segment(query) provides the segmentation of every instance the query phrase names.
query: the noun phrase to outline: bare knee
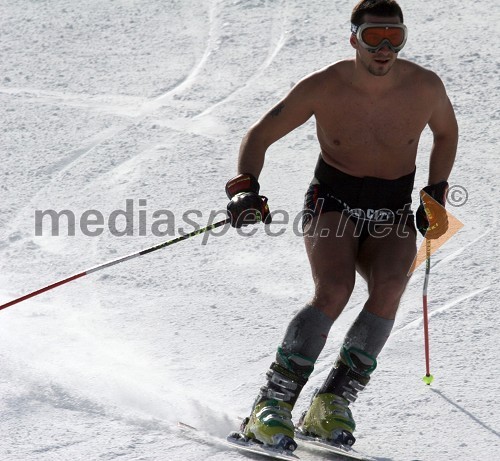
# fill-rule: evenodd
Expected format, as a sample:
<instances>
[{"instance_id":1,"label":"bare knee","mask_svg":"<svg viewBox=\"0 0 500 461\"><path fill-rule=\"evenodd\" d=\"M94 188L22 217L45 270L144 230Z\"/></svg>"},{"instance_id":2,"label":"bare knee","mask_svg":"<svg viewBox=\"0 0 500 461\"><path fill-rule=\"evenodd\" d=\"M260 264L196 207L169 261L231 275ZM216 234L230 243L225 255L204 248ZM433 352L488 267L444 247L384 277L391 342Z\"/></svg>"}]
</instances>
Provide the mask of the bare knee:
<instances>
[{"instance_id":1,"label":"bare knee","mask_svg":"<svg viewBox=\"0 0 500 461\"><path fill-rule=\"evenodd\" d=\"M409 280L407 276L395 276L397 277L386 278L373 282L369 288L369 297L365 307L370 311L385 318L394 318L396 314L400 301Z\"/></svg>"},{"instance_id":2,"label":"bare knee","mask_svg":"<svg viewBox=\"0 0 500 461\"><path fill-rule=\"evenodd\" d=\"M327 283L317 283L314 297L312 302L314 306L322 311L335 320L340 314L347 303L352 293L354 286L354 280L344 280L342 281L338 281Z\"/></svg>"},{"instance_id":3,"label":"bare knee","mask_svg":"<svg viewBox=\"0 0 500 461\"><path fill-rule=\"evenodd\" d=\"M404 292L408 283L409 279L405 274L389 277L385 277L381 279L374 282L370 290L370 295L380 296L384 296L389 299L400 299Z\"/></svg>"}]
</instances>

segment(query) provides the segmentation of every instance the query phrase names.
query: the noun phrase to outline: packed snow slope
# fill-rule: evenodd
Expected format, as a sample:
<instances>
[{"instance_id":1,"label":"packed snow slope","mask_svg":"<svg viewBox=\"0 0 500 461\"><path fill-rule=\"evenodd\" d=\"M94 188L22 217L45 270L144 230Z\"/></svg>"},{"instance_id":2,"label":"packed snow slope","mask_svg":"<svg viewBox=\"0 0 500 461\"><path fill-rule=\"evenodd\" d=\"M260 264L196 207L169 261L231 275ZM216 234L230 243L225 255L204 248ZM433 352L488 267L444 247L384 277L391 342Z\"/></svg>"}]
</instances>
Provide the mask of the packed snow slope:
<instances>
[{"instance_id":1,"label":"packed snow slope","mask_svg":"<svg viewBox=\"0 0 500 461\"><path fill-rule=\"evenodd\" d=\"M224 185L235 174L238 146L246 130L302 77L337 60L354 56L349 43L349 16L355 1L239 0L117 0L105 2L94 0L1 0L0 108L2 123L0 149L0 303L106 261L153 246L221 217L226 204ZM0 312L0 460L244 460L248 457L178 430L180 420L222 437L248 412L290 318L312 295L312 282L303 245L295 222L319 152L312 120L270 148L260 183L272 209L285 211L269 231L257 226L255 236L242 236L230 228L210 236L200 236L91 275ZM461 133L457 161L449 183L459 187L451 212L465 227L433 256L429 292L432 386L425 386L421 379L425 372L421 308L423 267L416 272L403 298L393 334L379 358L379 368L354 407L359 449L379 460L494 460L500 458L499 268L499 101L498 2L402 1L410 36L401 56L436 71L444 81L458 117ZM364 285L359 279L351 301L332 329L328 343L294 413L297 418L330 369L345 332L367 299ZM414 198L426 183L431 137L427 129L420 142ZM40 211L66 212L56 237L47 216L36 226ZM301 452L304 459L322 459L318 454Z\"/></svg>"}]
</instances>

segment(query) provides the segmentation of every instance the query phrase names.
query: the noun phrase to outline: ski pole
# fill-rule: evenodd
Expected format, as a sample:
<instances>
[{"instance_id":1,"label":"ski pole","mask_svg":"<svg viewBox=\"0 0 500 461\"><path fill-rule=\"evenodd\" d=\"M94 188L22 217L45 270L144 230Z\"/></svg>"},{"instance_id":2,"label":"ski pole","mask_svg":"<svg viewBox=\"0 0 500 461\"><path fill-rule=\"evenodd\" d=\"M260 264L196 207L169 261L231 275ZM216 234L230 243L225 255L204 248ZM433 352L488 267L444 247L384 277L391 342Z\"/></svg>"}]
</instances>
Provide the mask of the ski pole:
<instances>
[{"instance_id":1,"label":"ski pole","mask_svg":"<svg viewBox=\"0 0 500 461\"><path fill-rule=\"evenodd\" d=\"M425 351L426 369L426 374L423 378L423 380L427 385L431 384L434 378L430 372L430 361L429 342L428 319L428 309L427 294L430 271L431 253L431 240L426 238L426 264L424 284L423 291L423 312L424 334Z\"/></svg>"},{"instance_id":2,"label":"ski pole","mask_svg":"<svg viewBox=\"0 0 500 461\"><path fill-rule=\"evenodd\" d=\"M191 232L173 239L129 255L121 257L94 267L51 284L27 294L1 305L0 306L0 310L4 309L18 303L33 297L57 287L87 275L112 266L135 258L169 246L178 242L214 229L230 222L230 218L226 219Z\"/></svg>"}]
</instances>

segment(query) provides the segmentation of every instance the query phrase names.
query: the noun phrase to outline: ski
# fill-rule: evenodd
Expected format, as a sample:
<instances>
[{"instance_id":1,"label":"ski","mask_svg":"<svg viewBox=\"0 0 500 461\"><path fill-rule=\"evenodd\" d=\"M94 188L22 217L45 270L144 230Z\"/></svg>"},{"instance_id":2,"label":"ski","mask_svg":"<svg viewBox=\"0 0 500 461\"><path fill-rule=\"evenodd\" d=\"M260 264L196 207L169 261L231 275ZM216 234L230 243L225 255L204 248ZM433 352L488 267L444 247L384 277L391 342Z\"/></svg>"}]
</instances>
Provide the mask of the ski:
<instances>
[{"instance_id":1,"label":"ski","mask_svg":"<svg viewBox=\"0 0 500 461\"><path fill-rule=\"evenodd\" d=\"M301 459L288 450L281 450L266 446L260 443L248 439L238 432L236 431L229 434L226 440L229 446L234 447L239 450L252 453L279 460L296 461Z\"/></svg>"},{"instance_id":2,"label":"ski","mask_svg":"<svg viewBox=\"0 0 500 461\"><path fill-rule=\"evenodd\" d=\"M268 447L258 443L247 440L238 432L233 432L226 437L228 438L219 438L219 437L207 434L197 428L182 422L178 422L178 427L183 430L192 432L217 445L221 445L244 452L256 454L273 459L289 461L300 461L299 457L295 455L290 451L282 451Z\"/></svg>"},{"instance_id":3,"label":"ski","mask_svg":"<svg viewBox=\"0 0 500 461\"><path fill-rule=\"evenodd\" d=\"M326 451L331 454L336 456L336 459L341 460L348 460L371 461L373 458L368 457L352 449L338 445L332 445L318 438L308 436L304 434L298 429L296 432L296 438L300 448L302 447L310 449Z\"/></svg>"},{"instance_id":4,"label":"ski","mask_svg":"<svg viewBox=\"0 0 500 461\"><path fill-rule=\"evenodd\" d=\"M300 457L288 450L279 450L248 439L237 431L232 432L225 438L209 434L183 422L178 422L178 427L184 430L195 433L197 437L199 437L216 445L228 447L243 452L251 453L278 460L293 461L300 461ZM353 449L329 444L318 438L310 437L296 430L296 441L298 445L297 451L301 452L304 450L313 451L318 451L327 454L329 460L346 461L372 461L374 459Z\"/></svg>"}]
</instances>

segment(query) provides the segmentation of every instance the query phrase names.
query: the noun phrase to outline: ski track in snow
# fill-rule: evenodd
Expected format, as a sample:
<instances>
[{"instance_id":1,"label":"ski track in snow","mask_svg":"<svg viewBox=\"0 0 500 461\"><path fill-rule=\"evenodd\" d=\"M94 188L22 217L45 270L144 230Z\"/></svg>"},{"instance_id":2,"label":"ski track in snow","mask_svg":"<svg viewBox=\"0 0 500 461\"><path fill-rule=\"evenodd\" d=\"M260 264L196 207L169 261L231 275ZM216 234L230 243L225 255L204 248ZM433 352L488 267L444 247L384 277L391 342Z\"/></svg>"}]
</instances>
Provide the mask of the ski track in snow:
<instances>
[{"instance_id":1,"label":"ski track in snow","mask_svg":"<svg viewBox=\"0 0 500 461\"><path fill-rule=\"evenodd\" d=\"M77 161L83 160L85 156L106 142L142 123L145 119L159 109L170 104L173 98L177 97L194 85L199 75L203 70L207 62L214 54L216 40L222 33L221 29L216 20L217 12L222 8L219 1L211 0L208 15L208 25L207 44L202 56L186 76L178 81L173 87L162 94L152 99L143 101L139 98L110 95L89 96L26 88L0 88L0 93L24 97L31 102L42 104L59 104L96 110L102 113L110 113L130 118L131 122L112 127L94 135L89 142L76 148L67 154L64 159L57 163L51 165L46 171L47 175L52 178L46 186L38 191L12 221L12 229L18 229L20 221L24 220L27 213L33 209L33 204L44 195L49 195L51 187L58 182L63 175L73 167ZM190 118L194 120L200 119L214 111L218 107L228 102L243 88L249 87L269 66L282 47L285 41L284 24L277 29L281 32L276 44L271 44L268 55L263 63L255 73L228 94L223 96L208 108ZM135 155L139 160L128 159L123 161L144 161L140 151ZM169 128L185 131L182 123L179 127L169 124ZM119 169L121 163L113 167ZM111 169L107 174L113 174ZM281 8L276 8L279 13ZM275 25L273 20L273 31Z\"/></svg>"},{"instance_id":2,"label":"ski track in snow","mask_svg":"<svg viewBox=\"0 0 500 461\"><path fill-rule=\"evenodd\" d=\"M20 88L4 87L0 87L0 94L4 94L13 96L17 99L35 104L42 104L66 106L95 110L98 113L106 113L135 117L144 103L144 98L130 96L109 94L105 95L90 95L71 93L60 91L51 91L25 87Z\"/></svg>"},{"instance_id":3,"label":"ski track in snow","mask_svg":"<svg viewBox=\"0 0 500 461\"><path fill-rule=\"evenodd\" d=\"M212 105L193 117L194 120L199 119L209 114L219 107L229 102L237 96L242 89L251 87L257 80L269 67L284 45L286 40L285 28L286 24L284 18L281 18L279 26L273 19L271 29L275 35L276 28L279 32L278 39L272 38L269 48L269 52L265 60L253 75L249 76L248 79L230 93L226 95ZM285 6L284 1L281 1L277 9L278 12L283 10Z\"/></svg>"},{"instance_id":4,"label":"ski track in snow","mask_svg":"<svg viewBox=\"0 0 500 461\"><path fill-rule=\"evenodd\" d=\"M463 295L454 299L440 307L434 308L428 315L429 319L458 305L459 305L465 301L475 297L479 294L491 290L491 287L488 286ZM412 321L403 326L396 329L391 333L391 336L395 336L401 333L405 332L405 330L412 328L420 327L423 322L423 318L419 318Z\"/></svg>"},{"instance_id":5,"label":"ski track in snow","mask_svg":"<svg viewBox=\"0 0 500 461\"><path fill-rule=\"evenodd\" d=\"M5 69L0 94L10 121L3 133L20 139L0 153L10 167L1 193L7 219L0 226L1 302L65 275L147 246L154 238L112 237L34 238L32 212L41 207L112 210L122 208L125 197L148 197L148 210L171 207L177 213L195 205L204 211L224 200L223 185L234 173L239 136L299 78L333 61L353 54L346 39L351 2L308 4L278 0L112 2L106 5L90 0L75 9L70 0L55 0L48 13L44 3L20 7L4 0ZM0 312L0 412L0 459L8 461L83 460L243 460L249 458L215 442L237 426L238 417L248 412L288 320L309 296L308 268L301 243L288 235L273 240L261 233L251 238L212 237L205 247L197 239L85 279ZM470 188L470 204L454 211L466 226L432 258L430 297L432 364L436 379L432 387L423 386L418 377L423 364L421 304L422 269L412 277L394 329L372 383L356 403L359 449L381 460L495 460L500 452L497 364L499 275L498 187L494 179L499 171L494 123L498 118L498 61L490 50L476 49L484 30L485 3L466 4L441 26L453 5L428 1L403 5L412 33L405 55L437 71L445 81L461 124L462 138L453 178ZM301 202L296 184L307 183L318 152L308 125L271 148L261 182L275 204ZM366 299L362 286L357 286L350 303L338 321L294 414L297 418L315 388L328 373L343 335ZM424 180L430 137L422 136L416 187ZM179 420L200 428L202 434L189 434L176 427ZM52 117L79 128L58 131ZM80 81L64 81L65 75L72 69L78 69ZM104 78L95 63L110 65ZM449 33L457 33L458 43L448 44ZM476 51L465 60L463 50L470 46ZM475 164L470 152L477 152L483 163ZM309 452L305 460L325 459ZM82 48L80 44L93 37L101 37ZM123 41L129 47L122 55L119 46ZM68 147L55 152L57 143ZM146 75L135 72L143 65Z\"/></svg>"},{"instance_id":6,"label":"ski track in snow","mask_svg":"<svg viewBox=\"0 0 500 461\"><path fill-rule=\"evenodd\" d=\"M217 10L217 0L211 0L210 3L208 18L208 31L206 43L207 44L201 58L185 78L181 79L176 86L168 91L152 100L145 103L142 108L141 113L144 114L148 114L156 110L169 102L168 100L174 95L180 94L193 85L202 69L212 53L214 47L213 43L215 33L214 29L215 25L215 18Z\"/></svg>"},{"instance_id":7,"label":"ski track in snow","mask_svg":"<svg viewBox=\"0 0 500 461\"><path fill-rule=\"evenodd\" d=\"M202 57L186 76L178 82L175 86L159 96L145 102L139 98L109 95L89 96L26 88L0 88L0 93L28 97L28 101L40 104L60 104L83 108L91 108L102 113L113 113L133 120L122 125L114 126L92 136L90 142L78 147L66 155L65 159L53 165L47 170L47 174L51 177L51 181L34 195L32 201L19 211L18 216L13 219L14 229L18 227L19 221L23 220L27 211L34 208L31 203L35 201L52 187L75 163L100 146L104 143L142 123L148 116L168 102L172 95L181 93L193 83L211 53L212 48L211 43L212 29L214 22L215 9L216 1L212 1L209 13L209 31L207 45ZM123 107L119 103L124 101L131 101Z\"/></svg>"}]
</instances>

